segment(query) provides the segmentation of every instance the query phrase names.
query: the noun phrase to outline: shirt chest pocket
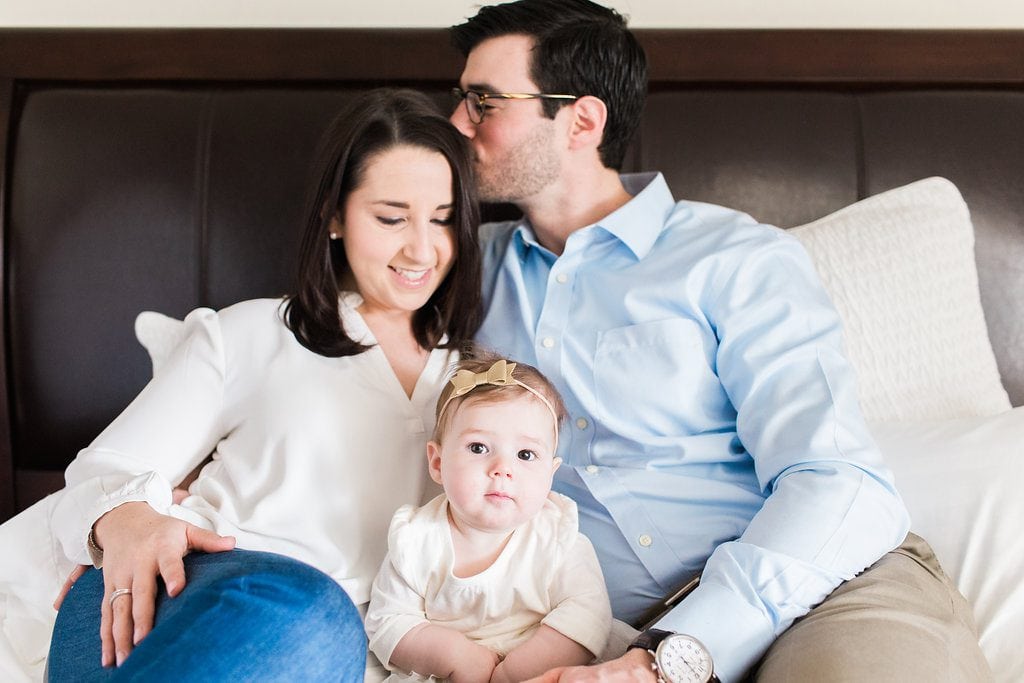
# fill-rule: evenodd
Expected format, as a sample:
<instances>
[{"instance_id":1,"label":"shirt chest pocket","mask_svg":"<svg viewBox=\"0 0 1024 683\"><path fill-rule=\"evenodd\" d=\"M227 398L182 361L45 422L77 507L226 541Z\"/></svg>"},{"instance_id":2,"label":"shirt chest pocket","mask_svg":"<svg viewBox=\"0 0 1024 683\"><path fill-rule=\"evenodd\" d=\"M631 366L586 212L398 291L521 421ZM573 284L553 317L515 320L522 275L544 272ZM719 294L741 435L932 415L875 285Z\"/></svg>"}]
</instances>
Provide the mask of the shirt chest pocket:
<instances>
[{"instance_id":1,"label":"shirt chest pocket","mask_svg":"<svg viewBox=\"0 0 1024 683\"><path fill-rule=\"evenodd\" d=\"M686 436L713 429L720 420L724 393L711 364L714 357L714 339L705 340L705 331L694 321L676 318L611 329L601 333L598 339L593 368L596 396L603 412L603 422L614 431L624 436L645 441L661 436Z\"/></svg>"}]
</instances>

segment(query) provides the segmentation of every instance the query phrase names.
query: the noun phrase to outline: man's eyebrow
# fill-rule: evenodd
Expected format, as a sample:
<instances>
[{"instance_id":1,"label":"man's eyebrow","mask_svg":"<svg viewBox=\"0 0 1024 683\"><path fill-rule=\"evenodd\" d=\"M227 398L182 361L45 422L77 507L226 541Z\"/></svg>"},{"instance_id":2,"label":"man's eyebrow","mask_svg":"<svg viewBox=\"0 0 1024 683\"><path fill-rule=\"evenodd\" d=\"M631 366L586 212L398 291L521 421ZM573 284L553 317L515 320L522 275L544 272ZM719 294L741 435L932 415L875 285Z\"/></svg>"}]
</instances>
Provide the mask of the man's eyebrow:
<instances>
[{"instance_id":1,"label":"man's eyebrow","mask_svg":"<svg viewBox=\"0 0 1024 683\"><path fill-rule=\"evenodd\" d=\"M500 91L492 85L488 83L471 83L463 90L470 91L475 91L481 93L495 93Z\"/></svg>"}]
</instances>

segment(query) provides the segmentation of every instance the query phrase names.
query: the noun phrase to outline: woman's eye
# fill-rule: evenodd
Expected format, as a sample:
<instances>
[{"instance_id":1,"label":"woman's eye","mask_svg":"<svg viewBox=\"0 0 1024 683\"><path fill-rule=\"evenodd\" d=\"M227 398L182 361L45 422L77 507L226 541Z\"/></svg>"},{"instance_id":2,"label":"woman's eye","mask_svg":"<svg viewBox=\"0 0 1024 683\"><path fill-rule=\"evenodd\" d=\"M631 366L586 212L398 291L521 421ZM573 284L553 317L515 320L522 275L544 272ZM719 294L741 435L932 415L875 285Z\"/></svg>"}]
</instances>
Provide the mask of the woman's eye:
<instances>
[{"instance_id":1,"label":"woman's eye","mask_svg":"<svg viewBox=\"0 0 1024 683\"><path fill-rule=\"evenodd\" d=\"M432 222L437 225L446 226L451 226L453 223L453 214L447 214L449 215L439 218L435 218Z\"/></svg>"},{"instance_id":2,"label":"woman's eye","mask_svg":"<svg viewBox=\"0 0 1024 683\"><path fill-rule=\"evenodd\" d=\"M377 219L379 223L386 227L393 228L399 227L402 223L404 219L400 217L396 217L378 216Z\"/></svg>"},{"instance_id":3,"label":"woman's eye","mask_svg":"<svg viewBox=\"0 0 1024 683\"><path fill-rule=\"evenodd\" d=\"M479 455L487 453L487 448L484 444L477 442L469 444L468 448L471 453Z\"/></svg>"},{"instance_id":4,"label":"woman's eye","mask_svg":"<svg viewBox=\"0 0 1024 683\"><path fill-rule=\"evenodd\" d=\"M534 451L530 450L522 450L518 452L517 456L520 460L527 461L532 461L537 459L538 455Z\"/></svg>"}]
</instances>

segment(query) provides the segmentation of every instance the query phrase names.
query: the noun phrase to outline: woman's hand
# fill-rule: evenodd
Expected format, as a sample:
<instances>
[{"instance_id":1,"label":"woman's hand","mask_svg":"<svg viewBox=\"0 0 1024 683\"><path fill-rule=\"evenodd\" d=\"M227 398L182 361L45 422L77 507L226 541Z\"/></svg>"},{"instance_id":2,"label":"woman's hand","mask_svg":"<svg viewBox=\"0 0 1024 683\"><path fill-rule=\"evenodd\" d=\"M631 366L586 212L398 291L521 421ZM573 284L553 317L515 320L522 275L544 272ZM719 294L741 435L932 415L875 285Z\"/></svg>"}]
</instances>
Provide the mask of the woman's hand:
<instances>
[{"instance_id":1,"label":"woman's hand","mask_svg":"<svg viewBox=\"0 0 1024 683\"><path fill-rule=\"evenodd\" d=\"M65 597L72 586L90 567L90 565L79 565L70 572L63 585L58 596L53 604L54 609L59 611Z\"/></svg>"},{"instance_id":2,"label":"woman's hand","mask_svg":"<svg viewBox=\"0 0 1024 683\"><path fill-rule=\"evenodd\" d=\"M182 558L191 551L216 552L232 550L235 540L156 512L146 502L130 502L117 507L104 514L93 526L93 536L103 551L104 597L101 607L102 666L120 665L133 649L152 629L157 591L157 576L162 577L168 593L172 597L181 592L186 582ZM130 589L130 594L121 594L111 602L111 597L117 589Z\"/></svg>"}]
</instances>

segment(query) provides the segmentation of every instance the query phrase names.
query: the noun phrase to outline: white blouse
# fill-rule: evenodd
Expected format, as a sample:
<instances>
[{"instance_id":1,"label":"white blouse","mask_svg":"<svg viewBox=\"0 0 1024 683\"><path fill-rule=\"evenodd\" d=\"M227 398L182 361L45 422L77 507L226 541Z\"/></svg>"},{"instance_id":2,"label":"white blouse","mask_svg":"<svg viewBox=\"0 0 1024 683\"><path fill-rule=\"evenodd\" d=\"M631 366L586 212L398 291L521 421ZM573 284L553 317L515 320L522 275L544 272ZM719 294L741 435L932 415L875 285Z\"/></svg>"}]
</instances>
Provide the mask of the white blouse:
<instances>
[{"instance_id":1,"label":"white blouse","mask_svg":"<svg viewBox=\"0 0 1024 683\"><path fill-rule=\"evenodd\" d=\"M198 309L185 318L188 334L157 375L115 421L68 466L66 490L54 510L53 529L70 560L90 564L86 541L91 525L108 510L129 501L145 501L158 511L237 539L237 548L281 553L317 567L337 580L358 606L368 601L371 583L385 555L389 522L397 507L430 499L437 490L426 476L425 444L433 428L435 401L455 354L434 349L409 399L379 347L346 358L324 358L301 346L283 323L281 299L247 301L222 310ZM344 294L339 307L346 330L352 338L371 345L376 342L355 308L362 302L357 293ZM210 454L214 456L188 490L190 494L179 506L171 503L171 488Z\"/></svg>"}]
</instances>

